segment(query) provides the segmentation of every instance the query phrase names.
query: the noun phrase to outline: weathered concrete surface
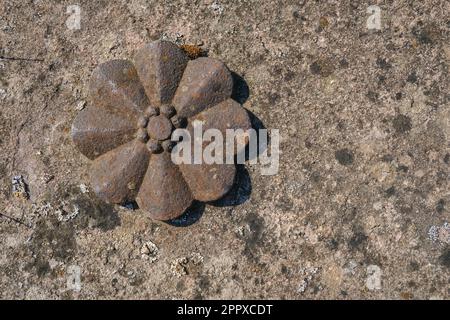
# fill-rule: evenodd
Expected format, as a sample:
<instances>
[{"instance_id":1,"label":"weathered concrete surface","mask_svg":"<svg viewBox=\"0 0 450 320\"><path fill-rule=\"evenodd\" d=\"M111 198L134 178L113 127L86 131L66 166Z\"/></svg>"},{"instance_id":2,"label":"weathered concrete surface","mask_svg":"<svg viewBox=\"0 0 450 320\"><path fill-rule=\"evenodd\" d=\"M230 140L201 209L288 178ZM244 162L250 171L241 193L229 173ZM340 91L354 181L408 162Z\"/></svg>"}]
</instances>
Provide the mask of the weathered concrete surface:
<instances>
[{"instance_id":1,"label":"weathered concrete surface","mask_svg":"<svg viewBox=\"0 0 450 320\"><path fill-rule=\"evenodd\" d=\"M82 17L80 31L66 28L67 8L71 1L2 1L0 7L0 56L38 60L0 59L0 271L0 298L230 298L395 298L449 298L450 255L449 240L450 201L450 118L448 69L450 61L448 1L379 1L383 28L379 33L367 30L367 7L377 1L277 1L174 1L170 4L156 1L79 1ZM261 176L259 164L238 168L238 185L225 200L205 207L202 217L192 216L170 225L153 221L142 212L105 204L95 199L87 181L88 160L80 154L70 140L70 127L80 108L89 107L88 82L95 66L110 59L130 59L141 46L162 37L188 44L202 43L212 57L224 61L231 70L244 78L234 96L268 128L279 128L282 136L279 175ZM21 174L28 186L29 198L13 196L11 179ZM66 285L74 265L81 270L81 291ZM193 223L181 229L175 225Z\"/></svg>"}]
</instances>

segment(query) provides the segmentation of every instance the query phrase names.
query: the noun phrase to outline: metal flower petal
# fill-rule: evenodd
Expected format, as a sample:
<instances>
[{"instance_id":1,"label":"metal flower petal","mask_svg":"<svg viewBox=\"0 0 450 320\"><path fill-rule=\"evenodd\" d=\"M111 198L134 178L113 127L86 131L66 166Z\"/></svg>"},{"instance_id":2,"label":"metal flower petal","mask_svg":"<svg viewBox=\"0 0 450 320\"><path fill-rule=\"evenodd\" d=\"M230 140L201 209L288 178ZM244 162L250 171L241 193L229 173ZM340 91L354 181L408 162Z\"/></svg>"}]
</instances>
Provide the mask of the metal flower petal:
<instances>
[{"instance_id":1,"label":"metal flower petal","mask_svg":"<svg viewBox=\"0 0 450 320\"><path fill-rule=\"evenodd\" d=\"M131 62L126 60L112 60L99 65L93 72L90 83L90 93L93 104L101 108L105 108L115 113L120 114L134 122L138 119L140 115L145 109L148 106L149 102L144 89L138 77L137 71Z\"/></svg>"},{"instance_id":2,"label":"metal flower petal","mask_svg":"<svg viewBox=\"0 0 450 320\"><path fill-rule=\"evenodd\" d=\"M189 59L177 45L167 41L154 41L138 51L134 59L137 72L142 82L150 102L154 106L158 106L171 102Z\"/></svg>"},{"instance_id":3,"label":"metal flower petal","mask_svg":"<svg viewBox=\"0 0 450 320\"><path fill-rule=\"evenodd\" d=\"M219 199L223 196L230 190L234 183L236 169L234 164L209 164L204 163L200 164L181 164L180 167L182 173L193 195L196 200L208 202L209 201L213 201Z\"/></svg>"},{"instance_id":4,"label":"metal flower petal","mask_svg":"<svg viewBox=\"0 0 450 320\"><path fill-rule=\"evenodd\" d=\"M178 168L171 160L170 154L167 151L159 154L153 154L150 159L149 167L145 176L136 200L140 208L146 210L152 218L160 220L169 220L179 216L191 205L193 198L191 193Z\"/></svg>"},{"instance_id":5,"label":"metal flower petal","mask_svg":"<svg viewBox=\"0 0 450 320\"><path fill-rule=\"evenodd\" d=\"M194 195L195 199L202 201L211 201L219 199L229 191L234 183L235 171L235 164L195 164L191 158L193 164L184 164L180 165L181 171ZM241 129L244 131L251 128L251 122L247 112L240 104L231 99L228 99L211 108L210 108L191 118L187 128L190 132L190 136L194 138L194 129L193 125L194 121L201 121L202 135L209 129L215 129L220 131L225 138L227 129ZM204 141L202 151L210 143ZM241 136L237 135L234 140L237 147L236 141ZM226 154L226 147L222 151L222 155ZM248 142L244 139L243 147ZM224 156L221 160L225 163L226 160ZM234 153L236 154L238 150L234 147Z\"/></svg>"},{"instance_id":6,"label":"metal flower petal","mask_svg":"<svg viewBox=\"0 0 450 320\"><path fill-rule=\"evenodd\" d=\"M223 62L212 58L200 57L195 60L189 61L172 102L176 109L178 114L183 117L190 117L231 97L233 84L233 80L230 72Z\"/></svg>"},{"instance_id":7,"label":"metal flower petal","mask_svg":"<svg viewBox=\"0 0 450 320\"><path fill-rule=\"evenodd\" d=\"M129 201L133 201L139 189L147 169L150 155L145 145L137 140L133 140L95 159L93 162L90 175L91 183L95 193L102 199L107 202L120 204Z\"/></svg>"},{"instance_id":8,"label":"metal flower petal","mask_svg":"<svg viewBox=\"0 0 450 320\"><path fill-rule=\"evenodd\" d=\"M222 102L215 106L204 111L190 119L190 123L196 120L202 122L202 128L203 132L209 129L218 129L225 138L227 129L238 130L242 130L241 134L237 133L234 141L236 145L238 139L243 140L241 145L245 147L248 142L248 139L245 134L247 130L251 129L251 121L247 111L237 102L231 99ZM192 124L187 127L192 133ZM238 150L234 148L236 154Z\"/></svg>"},{"instance_id":9,"label":"metal flower petal","mask_svg":"<svg viewBox=\"0 0 450 320\"><path fill-rule=\"evenodd\" d=\"M105 109L93 107L88 107L80 112L75 119L72 125L72 139L79 151L87 157L92 160L101 155L133 139L136 129L133 123L126 118L109 112Z\"/></svg>"},{"instance_id":10,"label":"metal flower petal","mask_svg":"<svg viewBox=\"0 0 450 320\"><path fill-rule=\"evenodd\" d=\"M233 83L231 73L222 62L209 58L200 58L190 61L181 49L168 41L156 41L139 50L134 58L136 66L126 60L114 60L101 64L94 70L90 83L91 98L94 105L81 112L74 121L72 129L73 141L83 154L94 160L90 174L91 184L96 194L102 199L111 203L121 203L134 200L155 219L168 220L181 216L195 199L202 201L211 201L219 199L229 191L233 185L236 172L235 164L183 164L177 167L172 161L170 152L173 144L170 140L171 133L175 128L184 127L186 118L203 122L203 130L213 128L224 134L227 129L248 129L252 126L247 112L236 102L230 99ZM190 124L187 130L193 130Z\"/></svg>"}]
</instances>

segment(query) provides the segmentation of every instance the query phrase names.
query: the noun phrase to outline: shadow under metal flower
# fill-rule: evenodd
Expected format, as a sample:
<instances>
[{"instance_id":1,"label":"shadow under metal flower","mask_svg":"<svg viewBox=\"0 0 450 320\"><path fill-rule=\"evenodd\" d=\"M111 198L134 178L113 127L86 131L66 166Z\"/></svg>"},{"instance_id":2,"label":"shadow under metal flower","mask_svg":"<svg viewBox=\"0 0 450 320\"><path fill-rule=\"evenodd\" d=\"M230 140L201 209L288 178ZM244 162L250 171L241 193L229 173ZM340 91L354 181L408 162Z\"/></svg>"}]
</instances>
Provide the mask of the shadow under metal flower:
<instances>
[{"instance_id":1,"label":"shadow under metal flower","mask_svg":"<svg viewBox=\"0 0 450 320\"><path fill-rule=\"evenodd\" d=\"M251 129L251 122L246 110L238 103L231 99L233 81L231 73L223 63L215 59L202 57L191 61L177 45L166 41L157 41L147 45L137 52L133 63L126 60L112 60L98 66L93 72L90 84L91 99L93 104L79 113L72 126L72 139L81 152L93 161L90 176L91 184L96 194L106 202L119 204L135 200L140 208L148 212L153 219L169 220L180 216L196 200L207 202L219 199L227 193L233 185L236 172L235 164L182 164L178 166L172 162L170 153L172 148L171 134L175 128L187 126L192 135L192 120L201 120L203 131L212 128L220 130L225 137L225 129Z\"/></svg>"}]
</instances>

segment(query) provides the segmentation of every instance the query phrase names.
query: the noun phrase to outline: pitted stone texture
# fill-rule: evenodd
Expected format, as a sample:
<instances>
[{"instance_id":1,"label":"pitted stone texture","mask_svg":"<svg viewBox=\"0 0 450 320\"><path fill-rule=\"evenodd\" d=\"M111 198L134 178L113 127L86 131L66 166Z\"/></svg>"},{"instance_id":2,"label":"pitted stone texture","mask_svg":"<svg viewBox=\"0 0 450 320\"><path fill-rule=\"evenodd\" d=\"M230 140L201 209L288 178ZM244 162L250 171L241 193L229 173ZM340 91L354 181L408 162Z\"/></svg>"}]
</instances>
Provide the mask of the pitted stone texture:
<instances>
[{"instance_id":1,"label":"pitted stone texture","mask_svg":"<svg viewBox=\"0 0 450 320\"><path fill-rule=\"evenodd\" d=\"M172 43L167 41L156 41L146 46L138 51L134 59L138 74L145 88L145 91L152 105L159 106L162 104L169 103L172 99L185 68L188 62L188 58L179 47Z\"/></svg>"},{"instance_id":2,"label":"pitted stone texture","mask_svg":"<svg viewBox=\"0 0 450 320\"><path fill-rule=\"evenodd\" d=\"M161 115L150 118L147 128L149 136L154 139L157 140L162 141L167 139L170 138L172 131L173 128L172 124L169 119L163 115Z\"/></svg>"},{"instance_id":3,"label":"pitted stone texture","mask_svg":"<svg viewBox=\"0 0 450 320\"><path fill-rule=\"evenodd\" d=\"M0 6L0 56L0 149L0 203L1 213L19 219L19 224L0 214L0 295L2 299L149 299L234 299L412 299L416 300L449 299L450 244L428 240L429 227L450 221L450 110L449 99L450 33L448 0L351 1L226 1L222 0L188 1L26 1L2 0ZM274 176L261 176L263 164L237 167L237 185L217 204L207 206L201 219L189 227L179 228L153 221L144 210L127 210L98 201L86 177L91 161L80 153L67 132L80 109L92 107L87 85L95 65L115 58L131 59L142 42L161 36L189 44L199 44L243 77L234 96L269 128L280 128L280 171ZM31 200L24 202L11 196L11 177L21 174L29 185ZM81 30L66 29L65 3L81 5ZM81 267L81 291L67 290L65 282L71 263ZM367 290L368 265L378 265L382 271L381 290ZM151 241L159 248L157 263L140 259L142 245ZM368 30L366 23L377 21L376 11L366 12L370 4L380 6L381 30ZM354 155L352 165L341 165L334 152L346 149ZM401 114L410 118L411 129L402 133L394 120ZM62 205L68 216L80 209L75 219L66 222L53 219ZM43 62L4 60L9 57L42 58ZM320 62L318 74L310 68L316 61L329 63L332 70ZM193 215L186 215L175 221L185 224ZM187 274L172 276L173 266ZM205 259L197 266L196 253ZM253 125L262 126L256 118Z\"/></svg>"},{"instance_id":4,"label":"pitted stone texture","mask_svg":"<svg viewBox=\"0 0 450 320\"><path fill-rule=\"evenodd\" d=\"M210 58L201 57L195 60L189 61L175 95L172 104L176 107L178 116L189 117L194 115L209 107L211 107L227 99L231 96L233 85L233 80L230 72L223 62Z\"/></svg>"}]
</instances>

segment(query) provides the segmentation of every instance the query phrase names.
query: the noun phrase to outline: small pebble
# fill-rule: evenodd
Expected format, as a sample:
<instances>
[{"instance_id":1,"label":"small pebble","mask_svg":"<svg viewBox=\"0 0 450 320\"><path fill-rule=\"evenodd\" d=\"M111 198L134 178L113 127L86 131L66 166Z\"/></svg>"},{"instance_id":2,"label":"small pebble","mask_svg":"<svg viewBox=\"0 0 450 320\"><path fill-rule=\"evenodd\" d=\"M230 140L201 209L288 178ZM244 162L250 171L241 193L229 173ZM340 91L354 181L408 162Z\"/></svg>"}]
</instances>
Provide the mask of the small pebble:
<instances>
[{"instance_id":1,"label":"small pebble","mask_svg":"<svg viewBox=\"0 0 450 320\"><path fill-rule=\"evenodd\" d=\"M29 199L28 187L24 180L22 175L17 175L12 178L12 191L13 195L17 198L24 199L26 200Z\"/></svg>"}]
</instances>

